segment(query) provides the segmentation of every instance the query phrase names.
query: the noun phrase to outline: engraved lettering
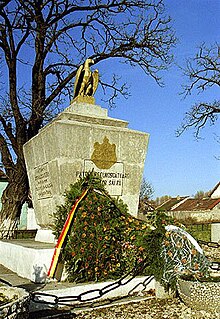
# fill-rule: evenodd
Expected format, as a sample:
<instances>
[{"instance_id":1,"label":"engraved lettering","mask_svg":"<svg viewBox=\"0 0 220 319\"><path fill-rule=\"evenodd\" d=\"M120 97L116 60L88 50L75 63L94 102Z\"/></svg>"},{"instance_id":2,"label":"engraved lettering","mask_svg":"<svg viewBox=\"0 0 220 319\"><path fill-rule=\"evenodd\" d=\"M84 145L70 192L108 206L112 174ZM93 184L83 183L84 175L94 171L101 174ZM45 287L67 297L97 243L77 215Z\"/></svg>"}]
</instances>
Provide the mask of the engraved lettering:
<instances>
[{"instance_id":1,"label":"engraved lettering","mask_svg":"<svg viewBox=\"0 0 220 319\"><path fill-rule=\"evenodd\" d=\"M50 177L48 165L47 163L44 164L35 168L35 184L37 196L38 200L39 199L49 198L52 197L52 184L50 180Z\"/></svg>"}]
</instances>

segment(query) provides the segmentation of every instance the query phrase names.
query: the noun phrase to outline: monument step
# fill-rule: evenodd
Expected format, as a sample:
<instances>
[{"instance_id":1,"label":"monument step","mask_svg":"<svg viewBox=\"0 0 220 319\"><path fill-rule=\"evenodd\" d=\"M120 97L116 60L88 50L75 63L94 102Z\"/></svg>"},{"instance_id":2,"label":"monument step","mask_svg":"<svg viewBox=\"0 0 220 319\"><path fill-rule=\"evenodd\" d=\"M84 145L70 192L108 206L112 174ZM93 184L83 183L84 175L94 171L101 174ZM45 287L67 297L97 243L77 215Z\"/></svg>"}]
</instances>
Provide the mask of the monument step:
<instances>
[{"instance_id":1,"label":"monument step","mask_svg":"<svg viewBox=\"0 0 220 319\"><path fill-rule=\"evenodd\" d=\"M33 240L27 239L23 239L19 240L0 240L0 264L14 272L19 276L30 280L36 283L44 283L46 279L48 270L51 262L54 250L54 244L39 242Z\"/></svg>"}]
</instances>

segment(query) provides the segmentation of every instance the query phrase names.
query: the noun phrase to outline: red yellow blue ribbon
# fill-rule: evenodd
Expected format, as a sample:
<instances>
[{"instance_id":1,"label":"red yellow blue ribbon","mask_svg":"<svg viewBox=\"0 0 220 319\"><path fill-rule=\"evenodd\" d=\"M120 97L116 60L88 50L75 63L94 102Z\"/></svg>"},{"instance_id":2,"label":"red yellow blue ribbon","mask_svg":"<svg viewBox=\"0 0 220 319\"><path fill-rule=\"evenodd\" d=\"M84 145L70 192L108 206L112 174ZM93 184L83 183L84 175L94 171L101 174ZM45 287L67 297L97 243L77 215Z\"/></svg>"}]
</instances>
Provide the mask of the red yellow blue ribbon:
<instances>
[{"instance_id":1,"label":"red yellow blue ribbon","mask_svg":"<svg viewBox=\"0 0 220 319\"><path fill-rule=\"evenodd\" d=\"M86 189L82 194L75 202L70 211L68 215L62 230L57 242L52 259L50 267L48 271L48 277L53 278L54 278L55 274L58 264L60 254L63 247L64 242L69 230L75 213L78 206L81 201L86 195L88 191L88 189Z\"/></svg>"}]
</instances>

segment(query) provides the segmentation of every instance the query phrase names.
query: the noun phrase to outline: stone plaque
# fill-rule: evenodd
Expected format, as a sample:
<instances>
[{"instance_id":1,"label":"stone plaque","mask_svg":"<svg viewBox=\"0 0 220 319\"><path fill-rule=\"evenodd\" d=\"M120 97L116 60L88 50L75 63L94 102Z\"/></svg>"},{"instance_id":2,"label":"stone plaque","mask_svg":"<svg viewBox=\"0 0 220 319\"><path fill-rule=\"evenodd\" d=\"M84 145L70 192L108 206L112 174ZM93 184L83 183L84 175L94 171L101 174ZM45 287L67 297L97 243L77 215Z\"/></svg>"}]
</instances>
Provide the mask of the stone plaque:
<instances>
[{"instance_id":1,"label":"stone plaque","mask_svg":"<svg viewBox=\"0 0 220 319\"><path fill-rule=\"evenodd\" d=\"M43 199L52 197L52 185L49 172L48 163L46 163L34 168L34 172L35 176L34 175L37 198L39 199Z\"/></svg>"},{"instance_id":2,"label":"stone plaque","mask_svg":"<svg viewBox=\"0 0 220 319\"><path fill-rule=\"evenodd\" d=\"M92 171L92 170L100 176L107 190L111 196L121 196L123 193L123 182L125 178L129 178L128 174L124 173L124 164L121 162L117 162L110 168L112 169L100 169L90 160L84 160L84 168L83 172L76 172L76 177L82 177L88 172Z\"/></svg>"}]
</instances>

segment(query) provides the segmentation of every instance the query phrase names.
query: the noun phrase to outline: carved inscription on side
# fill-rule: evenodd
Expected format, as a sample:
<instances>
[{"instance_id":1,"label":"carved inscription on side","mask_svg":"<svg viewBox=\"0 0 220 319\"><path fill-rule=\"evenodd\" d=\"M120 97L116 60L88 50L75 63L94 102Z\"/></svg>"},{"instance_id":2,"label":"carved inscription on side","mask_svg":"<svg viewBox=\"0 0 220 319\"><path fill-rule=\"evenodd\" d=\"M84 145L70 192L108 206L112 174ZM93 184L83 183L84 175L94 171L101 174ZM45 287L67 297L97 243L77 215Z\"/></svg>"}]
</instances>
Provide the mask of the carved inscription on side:
<instances>
[{"instance_id":1,"label":"carved inscription on side","mask_svg":"<svg viewBox=\"0 0 220 319\"><path fill-rule=\"evenodd\" d=\"M85 176L87 172L89 172L93 171L102 178L102 181L110 195L113 196L121 196L123 193L123 181L124 179L129 177L129 174L125 174L124 171L124 164L121 162L117 162L110 168L112 169L100 169L90 160L84 160L84 170L80 172L81 171L76 171L76 177L83 177Z\"/></svg>"},{"instance_id":2,"label":"carved inscription on side","mask_svg":"<svg viewBox=\"0 0 220 319\"><path fill-rule=\"evenodd\" d=\"M43 199L52 197L52 184L50 180L50 176L49 172L48 163L46 163L39 166L34 169L35 173L35 182L36 194L38 199Z\"/></svg>"}]
</instances>

